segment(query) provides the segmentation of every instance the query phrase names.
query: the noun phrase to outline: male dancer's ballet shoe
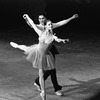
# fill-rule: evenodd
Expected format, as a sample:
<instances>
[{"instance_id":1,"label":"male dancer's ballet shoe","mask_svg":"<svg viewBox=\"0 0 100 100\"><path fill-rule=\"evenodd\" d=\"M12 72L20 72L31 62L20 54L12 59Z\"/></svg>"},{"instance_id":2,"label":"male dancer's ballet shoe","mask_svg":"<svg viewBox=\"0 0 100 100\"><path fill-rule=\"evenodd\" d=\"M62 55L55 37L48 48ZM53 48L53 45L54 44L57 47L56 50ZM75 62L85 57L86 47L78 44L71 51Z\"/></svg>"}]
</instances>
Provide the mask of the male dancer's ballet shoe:
<instances>
[{"instance_id":1,"label":"male dancer's ballet shoe","mask_svg":"<svg viewBox=\"0 0 100 100\"><path fill-rule=\"evenodd\" d=\"M15 48L18 48L18 44L14 43L15 42L10 42L10 45Z\"/></svg>"},{"instance_id":2,"label":"male dancer's ballet shoe","mask_svg":"<svg viewBox=\"0 0 100 100\"><path fill-rule=\"evenodd\" d=\"M38 91L41 91L41 89L39 85L35 83L34 84L37 88Z\"/></svg>"},{"instance_id":3,"label":"male dancer's ballet shoe","mask_svg":"<svg viewBox=\"0 0 100 100\"><path fill-rule=\"evenodd\" d=\"M62 86L58 85L57 91L54 93L58 96L63 96L64 94L60 92L62 91L60 91L62 88Z\"/></svg>"},{"instance_id":4,"label":"male dancer's ballet shoe","mask_svg":"<svg viewBox=\"0 0 100 100\"><path fill-rule=\"evenodd\" d=\"M58 96L63 96L65 94L61 93L61 91L57 91L54 93Z\"/></svg>"},{"instance_id":5,"label":"male dancer's ballet shoe","mask_svg":"<svg viewBox=\"0 0 100 100\"><path fill-rule=\"evenodd\" d=\"M42 100L46 100L46 97L44 92L43 90L40 94L40 95L42 99Z\"/></svg>"}]
</instances>

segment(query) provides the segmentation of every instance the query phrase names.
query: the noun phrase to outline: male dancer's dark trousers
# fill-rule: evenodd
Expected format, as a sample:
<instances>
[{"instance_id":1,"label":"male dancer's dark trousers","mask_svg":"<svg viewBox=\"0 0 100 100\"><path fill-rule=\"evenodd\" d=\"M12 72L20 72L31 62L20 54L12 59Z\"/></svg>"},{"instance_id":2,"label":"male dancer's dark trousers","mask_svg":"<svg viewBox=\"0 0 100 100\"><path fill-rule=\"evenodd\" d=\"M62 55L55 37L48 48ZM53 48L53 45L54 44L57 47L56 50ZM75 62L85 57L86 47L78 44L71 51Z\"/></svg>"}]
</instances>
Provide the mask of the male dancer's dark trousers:
<instances>
[{"instance_id":1,"label":"male dancer's dark trousers","mask_svg":"<svg viewBox=\"0 0 100 100\"><path fill-rule=\"evenodd\" d=\"M44 81L50 76L51 77L51 81L52 81L55 92L59 90L61 90L62 87L58 84L57 79L56 73L56 69L54 69L50 70L44 71ZM36 80L35 78L35 83L39 85L40 87L39 80L39 76Z\"/></svg>"},{"instance_id":2,"label":"male dancer's dark trousers","mask_svg":"<svg viewBox=\"0 0 100 100\"><path fill-rule=\"evenodd\" d=\"M44 75L43 78L44 76L44 81L50 76L51 77L51 81L52 81L55 92L62 89L62 86L59 85L57 80L56 69L54 69L50 70L44 71ZM54 46L56 45L52 45L51 49L50 50L50 51L52 54L55 60L55 54L59 54L59 53L56 47ZM35 79L35 83L39 85L40 87L39 81L39 77Z\"/></svg>"}]
</instances>

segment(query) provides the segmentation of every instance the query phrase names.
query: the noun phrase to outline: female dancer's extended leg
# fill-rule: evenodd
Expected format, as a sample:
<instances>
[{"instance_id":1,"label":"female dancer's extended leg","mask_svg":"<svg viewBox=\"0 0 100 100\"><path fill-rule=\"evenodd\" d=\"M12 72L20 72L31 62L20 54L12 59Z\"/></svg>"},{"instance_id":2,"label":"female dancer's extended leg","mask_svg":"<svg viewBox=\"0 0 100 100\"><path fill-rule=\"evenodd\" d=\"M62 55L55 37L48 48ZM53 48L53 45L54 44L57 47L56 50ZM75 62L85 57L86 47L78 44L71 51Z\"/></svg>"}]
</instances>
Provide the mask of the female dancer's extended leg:
<instances>
[{"instance_id":1,"label":"female dancer's extended leg","mask_svg":"<svg viewBox=\"0 0 100 100\"><path fill-rule=\"evenodd\" d=\"M15 48L19 48L21 50L26 51L28 48L28 46L24 45L18 45L17 43L11 42L10 41L10 45Z\"/></svg>"}]
</instances>

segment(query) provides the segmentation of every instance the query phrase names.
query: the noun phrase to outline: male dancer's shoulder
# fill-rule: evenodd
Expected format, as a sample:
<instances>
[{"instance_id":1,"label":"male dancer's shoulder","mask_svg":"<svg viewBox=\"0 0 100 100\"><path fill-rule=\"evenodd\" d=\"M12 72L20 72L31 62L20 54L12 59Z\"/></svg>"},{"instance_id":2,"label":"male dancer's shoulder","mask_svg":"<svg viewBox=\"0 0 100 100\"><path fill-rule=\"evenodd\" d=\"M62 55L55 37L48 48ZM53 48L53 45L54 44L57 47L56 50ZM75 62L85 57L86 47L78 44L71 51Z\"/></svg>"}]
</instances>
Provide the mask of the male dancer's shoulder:
<instances>
[{"instance_id":1,"label":"male dancer's shoulder","mask_svg":"<svg viewBox=\"0 0 100 100\"><path fill-rule=\"evenodd\" d=\"M36 24L37 28L41 30L42 32L44 29L44 27L40 26L42 25Z\"/></svg>"}]
</instances>

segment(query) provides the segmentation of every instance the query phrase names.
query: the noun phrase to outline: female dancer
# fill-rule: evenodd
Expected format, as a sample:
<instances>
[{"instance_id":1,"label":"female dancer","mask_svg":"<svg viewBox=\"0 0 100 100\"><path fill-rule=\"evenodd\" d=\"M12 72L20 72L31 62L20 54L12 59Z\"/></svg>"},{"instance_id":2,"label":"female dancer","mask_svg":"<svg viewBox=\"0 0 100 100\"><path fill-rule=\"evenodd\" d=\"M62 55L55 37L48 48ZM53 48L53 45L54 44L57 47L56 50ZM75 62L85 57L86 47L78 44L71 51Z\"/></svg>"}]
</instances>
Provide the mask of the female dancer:
<instances>
[{"instance_id":1,"label":"female dancer","mask_svg":"<svg viewBox=\"0 0 100 100\"><path fill-rule=\"evenodd\" d=\"M52 84L53 84L54 90L56 95L59 96L63 96L63 93L60 91L62 88L61 84L60 86L57 79L56 71L56 67L54 68L53 69L44 71L44 80L45 80L50 76ZM73 16L67 19L54 23L52 23L53 25L53 29L61 26L66 24L73 19L77 18L78 16L78 14L74 14ZM40 30L44 30L45 29L45 25L47 18L43 15L40 14L38 17L39 24L36 24L36 25ZM54 58L56 61L56 59L55 55L59 54L59 52L56 47L55 44L53 44L50 49L50 51ZM34 85L37 87L38 91L42 91L41 90L39 82L39 77L35 79L35 81ZM33 23L29 22L33 19L30 18L30 20L28 20L29 18L28 19L24 18L24 14L23 17L26 21L29 26L33 29L35 28L31 26L33 25L30 25Z\"/></svg>"},{"instance_id":2,"label":"female dancer","mask_svg":"<svg viewBox=\"0 0 100 100\"><path fill-rule=\"evenodd\" d=\"M25 51L25 54L27 54L27 58L26 59L31 62L34 68L38 68L39 70L39 80L41 88L41 91L40 96L41 96L43 100L46 100L46 96L45 85L43 75L43 70L49 70L54 68L55 64L54 62L55 62L53 57L49 50L51 45L52 45L52 43L54 40L58 42L64 42L64 44L67 39L61 39L54 35L53 36L52 23L49 19L46 23L45 30L42 31L37 28L33 21L30 22L33 23L32 25L39 36L39 43L31 46L19 45L15 43L11 42L10 43L13 47L18 48ZM24 17L28 19L28 15L24 15ZM47 56L48 54L48 58Z\"/></svg>"}]
</instances>

